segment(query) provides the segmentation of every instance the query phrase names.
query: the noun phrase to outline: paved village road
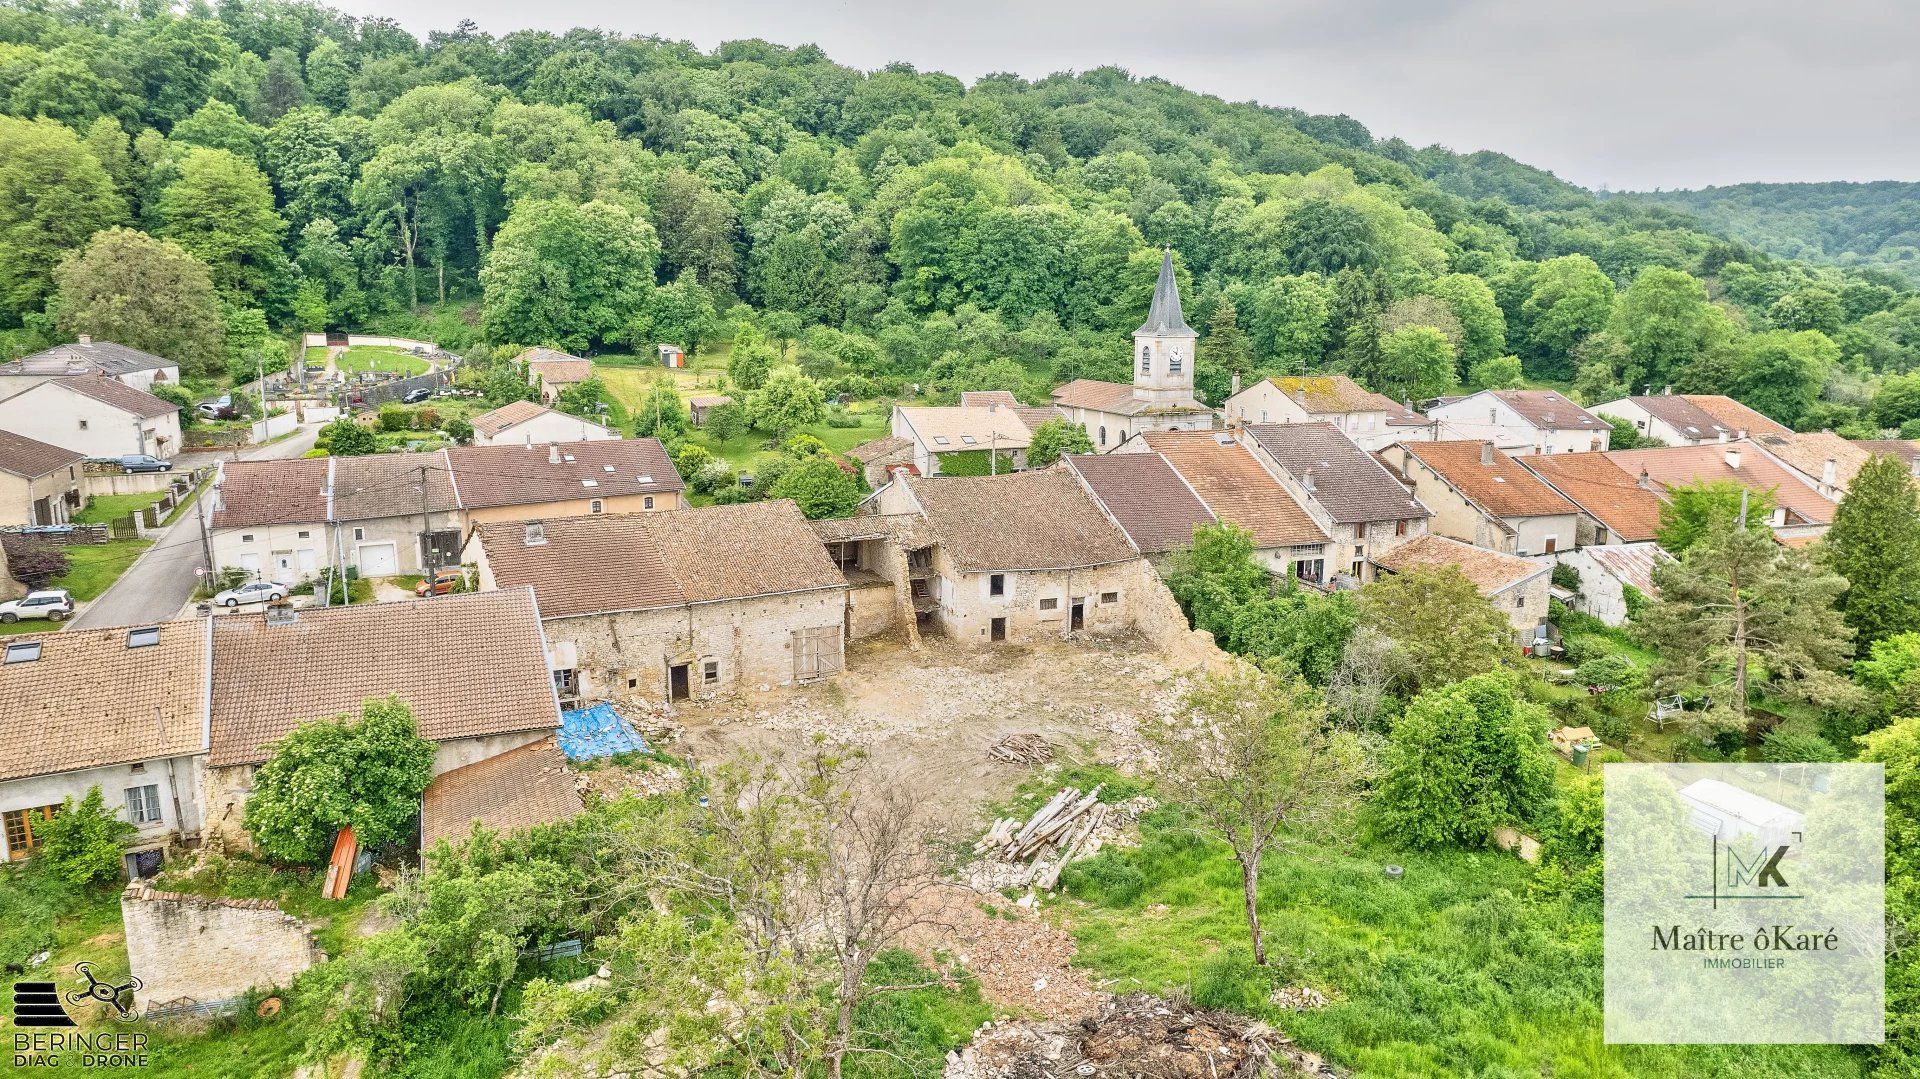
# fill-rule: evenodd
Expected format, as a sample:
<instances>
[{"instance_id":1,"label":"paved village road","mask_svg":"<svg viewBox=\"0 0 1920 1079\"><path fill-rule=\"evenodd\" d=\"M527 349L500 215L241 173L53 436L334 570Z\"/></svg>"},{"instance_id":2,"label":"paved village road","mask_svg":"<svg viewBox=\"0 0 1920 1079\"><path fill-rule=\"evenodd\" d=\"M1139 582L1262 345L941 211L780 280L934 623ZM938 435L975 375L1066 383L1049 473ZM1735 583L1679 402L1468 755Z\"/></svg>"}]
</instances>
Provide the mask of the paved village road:
<instances>
[{"instance_id":1,"label":"paved village road","mask_svg":"<svg viewBox=\"0 0 1920 1079\"><path fill-rule=\"evenodd\" d=\"M199 515L202 507L197 503L184 511L105 593L88 603L68 627L85 629L153 624L176 617L191 597L197 581L195 570L205 563L200 536ZM238 453L243 461L298 458L314 447L321 424L306 424L285 440Z\"/></svg>"}]
</instances>

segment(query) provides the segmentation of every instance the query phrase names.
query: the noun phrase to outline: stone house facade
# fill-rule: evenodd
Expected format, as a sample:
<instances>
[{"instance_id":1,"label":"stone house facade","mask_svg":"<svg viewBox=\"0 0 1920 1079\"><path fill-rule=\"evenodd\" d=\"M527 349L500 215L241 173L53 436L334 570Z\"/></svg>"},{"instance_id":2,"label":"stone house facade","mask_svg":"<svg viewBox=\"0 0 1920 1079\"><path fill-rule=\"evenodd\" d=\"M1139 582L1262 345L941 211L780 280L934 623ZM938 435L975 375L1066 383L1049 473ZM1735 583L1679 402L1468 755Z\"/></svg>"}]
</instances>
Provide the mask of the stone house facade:
<instances>
[{"instance_id":1,"label":"stone house facade","mask_svg":"<svg viewBox=\"0 0 1920 1079\"><path fill-rule=\"evenodd\" d=\"M1415 496L1434 513L1428 531L1479 546L1521 556L1548 554L1573 547L1578 541L1579 508L1490 442L1435 442L1391 446L1379 454L1413 489Z\"/></svg>"},{"instance_id":2,"label":"stone house facade","mask_svg":"<svg viewBox=\"0 0 1920 1079\"><path fill-rule=\"evenodd\" d=\"M566 703L632 698L653 701L710 697L757 685L784 685L827 677L842 669L849 608L847 582L793 502L779 500L655 515L629 514L567 518L533 524L486 523L476 528L474 548L483 588L530 588L536 596L552 649L555 689Z\"/></svg>"},{"instance_id":3,"label":"stone house facade","mask_svg":"<svg viewBox=\"0 0 1920 1079\"><path fill-rule=\"evenodd\" d=\"M1082 634L1118 634L1134 628L1141 590L1161 587L1150 564L1067 471L1052 469L992 477L898 477L868 499L867 512L919 518L918 547L905 553L917 629L979 646Z\"/></svg>"}]
</instances>

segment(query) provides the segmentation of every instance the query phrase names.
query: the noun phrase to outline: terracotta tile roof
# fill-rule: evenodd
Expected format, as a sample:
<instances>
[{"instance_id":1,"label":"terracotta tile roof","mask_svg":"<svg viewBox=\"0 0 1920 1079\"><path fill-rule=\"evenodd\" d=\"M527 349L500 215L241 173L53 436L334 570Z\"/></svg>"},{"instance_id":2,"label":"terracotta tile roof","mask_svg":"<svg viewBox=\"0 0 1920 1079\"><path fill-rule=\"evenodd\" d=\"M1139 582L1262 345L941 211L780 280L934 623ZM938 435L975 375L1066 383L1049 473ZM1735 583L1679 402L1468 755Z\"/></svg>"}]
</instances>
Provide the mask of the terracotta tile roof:
<instances>
[{"instance_id":1,"label":"terracotta tile roof","mask_svg":"<svg viewBox=\"0 0 1920 1079\"><path fill-rule=\"evenodd\" d=\"M422 795L421 848L428 851L441 839L457 842L469 836L476 821L494 833L506 834L569 819L581 813L583 807L565 757L552 737L447 772L434 779Z\"/></svg>"},{"instance_id":2,"label":"terracotta tile roof","mask_svg":"<svg viewBox=\"0 0 1920 1079\"><path fill-rule=\"evenodd\" d=\"M1579 548L1580 553L1594 560L1616 578L1650 596L1656 596L1658 592L1653 583L1653 570L1673 558L1655 543L1643 543L1590 545Z\"/></svg>"},{"instance_id":3,"label":"terracotta tile roof","mask_svg":"<svg viewBox=\"0 0 1920 1079\"><path fill-rule=\"evenodd\" d=\"M1550 573L1551 565L1475 546L1433 534L1425 534L1371 557L1374 564L1390 572L1403 573L1422 568L1456 567L1475 585L1483 595L1491 596L1537 576Z\"/></svg>"},{"instance_id":4,"label":"terracotta tile roof","mask_svg":"<svg viewBox=\"0 0 1920 1079\"><path fill-rule=\"evenodd\" d=\"M1366 389L1345 375L1328 375L1271 377L1267 381L1300 404L1311 415L1329 415L1376 411L1389 412L1401 411L1401 407L1387 397Z\"/></svg>"},{"instance_id":5,"label":"terracotta tile roof","mask_svg":"<svg viewBox=\"0 0 1920 1079\"><path fill-rule=\"evenodd\" d=\"M1050 396L1056 406L1085 409L1113 414L1132 415L1146 410L1148 403L1135 397L1132 385L1085 379L1077 379L1054 388Z\"/></svg>"},{"instance_id":6,"label":"terracotta tile roof","mask_svg":"<svg viewBox=\"0 0 1920 1079\"><path fill-rule=\"evenodd\" d=\"M1413 409L1409 405L1396 403L1391 405L1385 421L1388 426L1427 426L1435 422L1427 416Z\"/></svg>"},{"instance_id":7,"label":"terracotta tile roof","mask_svg":"<svg viewBox=\"0 0 1920 1079\"><path fill-rule=\"evenodd\" d=\"M1843 492L1847 490L1860 469L1873 456L1872 452L1829 431L1759 435L1756 439L1779 459L1817 483L1825 483L1825 467L1830 460L1834 466L1833 485Z\"/></svg>"},{"instance_id":8,"label":"terracotta tile roof","mask_svg":"<svg viewBox=\"0 0 1920 1079\"><path fill-rule=\"evenodd\" d=\"M1407 453L1495 517L1504 518L1575 514L1575 505L1490 442L1475 440L1407 443L1400 445Z\"/></svg>"},{"instance_id":9,"label":"terracotta tile roof","mask_svg":"<svg viewBox=\"0 0 1920 1079\"><path fill-rule=\"evenodd\" d=\"M40 478L60 469L72 466L84 460L84 454L45 443L10 431L0 430L0 470L31 480Z\"/></svg>"},{"instance_id":10,"label":"terracotta tile roof","mask_svg":"<svg viewBox=\"0 0 1920 1079\"><path fill-rule=\"evenodd\" d=\"M1807 482L1771 457L1759 444L1745 439L1727 443L1607 452L1607 456L1634 477L1644 468L1652 480L1663 488L1708 481L1731 481L1756 491L1772 491L1777 505L1789 510L1789 523L1830 524L1837 504L1819 495ZM1737 469L1728 460L1729 453L1737 454L1739 462Z\"/></svg>"},{"instance_id":11,"label":"terracotta tile roof","mask_svg":"<svg viewBox=\"0 0 1920 1079\"><path fill-rule=\"evenodd\" d=\"M930 452L939 453L985 450L995 446L1004 451L1023 449L1031 443L1031 432L1013 409L953 406L923 407L897 406L896 411Z\"/></svg>"},{"instance_id":12,"label":"terracotta tile roof","mask_svg":"<svg viewBox=\"0 0 1920 1079\"><path fill-rule=\"evenodd\" d=\"M1750 436L1791 433L1789 428L1728 396L1722 395L1696 395L1684 395L1685 399L1704 411L1733 432L1744 430Z\"/></svg>"},{"instance_id":13,"label":"terracotta tile roof","mask_svg":"<svg viewBox=\"0 0 1920 1079\"><path fill-rule=\"evenodd\" d=\"M1623 399L1674 430L1692 439L1715 441L1722 435L1734 437L1734 429L1722 425L1719 420L1684 396L1662 394L1658 395L1636 395Z\"/></svg>"},{"instance_id":14,"label":"terracotta tile roof","mask_svg":"<svg viewBox=\"0 0 1920 1079\"><path fill-rule=\"evenodd\" d=\"M1329 537L1283 486L1271 476L1248 449L1223 432L1150 432L1140 436L1180 474L1218 518L1250 531L1258 548L1325 543Z\"/></svg>"},{"instance_id":15,"label":"terracotta tile roof","mask_svg":"<svg viewBox=\"0 0 1920 1079\"><path fill-rule=\"evenodd\" d=\"M1030 432L1049 420L1064 419L1064 415L1051 406L1028 406L1021 403L1010 391L995 390L991 391L963 391L960 400L961 406L991 405L1009 408L1019 415Z\"/></svg>"},{"instance_id":16,"label":"terracotta tile roof","mask_svg":"<svg viewBox=\"0 0 1920 1079\"><path fill-rule=\"evenodd\" d=\"M826 553L821 540L790 499L651 514L606 514L560 518L539 523L541 543L528 544L526 522L484 524L475 529L495 581L500 588L533 587L545 619L626 610L641 610L844 586L844 577Z\"/></svg>"},{"instance_id":17,"label":"terracotta tile roof","mask_svg":"<svg viewBox=\"0 0 1920 1079\"><path fill-rule=\"evenodd\" d=\"M1142 553L1157 554L1191 544L1195 526L1214 522L1217 517L1159 453L1119 453L1106 455L1069 455L1066 460L1070 468L1081 476L1094 495Z\"/></svg>"},{"instance_id":18,"label":"terracotta tile roof","mask_svg":"<svg viewBox=\"0 0 1920 1079\"><path fill-rule=\"evenodd\" d=\"M331 470L337 458L302 459L222 462L211 526L218 529L285 523L320 523L330 520L330 507L327 492Z\"/></svg>"},{"instance_id":19,"label":"terracotta tile roof","mask_svg":"<svg viewBox=\"0 0 1920 1079\"><path fill-rule=\"evenodd\" d=\"M332 459L332 520L344 522L413 515L445 513L460 508L455 489L449 478L446 456L443 452L352 456ZM433 527L445 527L445 522L436 522Z\"/></svg>"},{"instance_id":20,"label":"terracotta tile roof","mask_svg":"<svg viewBox=\"0 0 1920 1079\"><path fill-rule=\"evenodd\" d=\"M658 439L640 438L535 445L465 446L443 451L451 468L460 506L469 508L536 504L546 502L682 491L684 484ZM556 448L562 459L556 464L550 460Z\"/></svg>"},{"instance_id":21,"label":"terracotta tile roof","mask_svg":"<svg viewBox=\"0 0 1920 1079\"><path fill-rule=\"evenodd\" d=\"M1253 425L1245 428L1248 435L1303 487L1310 472L1315 500L1338 524L1431 517L1431 513L1375 459L1328 423L1308 423L1287 425Z\"/></svg>"},{"instance_id":22,"label":"terracotta tile roof","mask_svg":"<svg viewBox=\"0 0 1920 1079\"><path fill-rule=\"evenodd\" d=\"M271 744L305 722L345 714L357 715L365 701L397 694L414 711L422 737L436 742L557 728L559 715L532 593L521 589L329 608L304 608L287 624L273 625L257 614L214 618L211 766L257 763L269 756Z\"/></svg>"},{"instance_id":23,"label":"terracotta tile roof","mask_svg":"<svg viewBox=\"0 0 1920 1079\"><path fill-rule=\"evenodd\" d=\"M48 384L60 386L132 415L146 419L156 418L178 413L178 407L150 393L127 385L104 375L88 375L50 380Z\"/></svg>"},{"instance_id":24,"label":"terracotta tile roof","mask_svg":"<svg viewBox=\"0 0 1920 1079\"><path fill-rule=\"evenodd\" d=\"M667 561L689 602L705 602L841 586L845 580L795 503L785 498L760 502L652 515L651 523Z\"/></svg>"},{"instance_id":25,"label":"terracotta tile roof","mask_svg":"<svg viewBox=\"0 0 1920 1079\"><path fill-rule=\"evenodd\" d=\"M1563 395L1553 391L1516 389L1488 391L1537 428L1544 430L1581 430L1598 431L1611 429L1606 421L1593 415Z\"/></svg>"},{"instance_id":26,"label":"terracotta tile roof","mask_svg":"<svg viewBox=\"0 0 1920 1079\"><path fill-rule=\"evenodd\" d=\"M527 365L530 376L538 376L548 385L555 386L582 381L592 376L592 361L550 348L536 347L521 353L517 360Z\"/></svg>"},{"instance_id":27,"label":"terracotta tile roof","mask_svg":"<svg viewBox=\"0 0 1920 1079\"><path fill-rule=\"evenodd\" d=\"M98 370L112 376L177 367L174 361L130 347L110 342L99 341L85 343L77 342L59 345L0 366L0 375L7 375L65 370L77 367Z\"/></svg>"},{"instance_id":28,"label":"terracotta tile roof","mask_svg":"<svg viewBox=\"0 0 1920 1079\"><path fill-rule=\"evenodd\" d=\"M1881 440L1855 440L1854 444L1876 455L1885 455L1892 456L1912 466L1920 457L1920 440L1883 439Z\"/></svg>"},{"instance_id":29,"label":"terracotta tile roof","mask_svg":"<svg viewBox=\"0 0 1920 1079\"><path fill-rule=\"evenodd\" d=\"M37 641L41 650L37 659L0 665L0 781L200 753L203 749L207 653L205 620L193 619L159 623L157 640L151 645L129 649L129 628L66 631L0 638L0 647L16 649ZM110 806L120 792L108 791Z\"/></svg>"},{"instance_id":30,"label":"terracotta tile roof","mask_svg":"<svg viewBox=\"0 0 1920 1079\"><path fill-rule=\"evenodd\" d=\"M1124 535L1109 521L1075 479L1063 471L1051 470L982 477L948 477L908 478L903 480L922 508L929 530L963 572L1007 570L1049 570L1101 565L1139 557Z\"/></svg>"},{"instance_id":31,"label":"terracotta tile roof","mask_svg":"<svg viewBox=\"0 0 1920 1079\"><path fill-rule=\"evenodd\" d=\"M471 422L474 429L490 438L516 425L553 411L534 401L515 401L473 417Z\"/></svg>"},{"instance_id":32,"label":"terracotta tile roof","mask_svg":"<svg viewBox=\"0 0 1920 1079\"><path fill-rule=\"evenodd\" d=\"M1630 474L1603 452L1535 455L1519 458L1521 463L1621 539L1633 542L1652 540L1657 536L1662 499L1653 491L1639 486L1636 472Z\"/></svg>"},{"instance_id":33,"label":"terracotta tile roof","mask_svg":"<svg viewBox=\"0 0 1920 1079\"><path fill-rule=\"evenodd\" d=\"M927 523L916 513L887 514L864 512L848 518L812 520L809 524L824 543L886 538L899 542L908 547L920 546L932 540L919 538Z\"/></svg>"},{"instance_id":34,"label":"terracotta tile roof","mask_svg":"<svg viewBox=\"0 0 1920 1079\"><path fill-rule=\"evenodd\" d=\"M861 444L850 449L845 453L849 458L863 463L867 463L910 448L913 444L910 440L895 436L889 436Z\"/></svg>"}]
</instances>

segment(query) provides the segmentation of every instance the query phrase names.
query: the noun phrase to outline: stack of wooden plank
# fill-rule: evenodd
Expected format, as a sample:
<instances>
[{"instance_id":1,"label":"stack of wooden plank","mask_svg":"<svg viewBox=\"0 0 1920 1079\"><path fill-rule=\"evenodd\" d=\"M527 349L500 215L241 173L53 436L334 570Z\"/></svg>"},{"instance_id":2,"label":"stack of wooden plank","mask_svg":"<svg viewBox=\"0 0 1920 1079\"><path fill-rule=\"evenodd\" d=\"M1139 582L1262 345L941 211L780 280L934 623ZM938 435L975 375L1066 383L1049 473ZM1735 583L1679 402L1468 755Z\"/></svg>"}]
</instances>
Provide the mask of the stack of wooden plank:
<instances>
[{"instance_id":1,"label":"stack of wooden plank","mask_svg":"<svg viewBox=\"0 0 1920 1079\"><path fill-rule=\"evenodd\" d=\"M1050 891L1056 884L1061 870L1088 846L1089 839L1105 818L1106 806L1097 800L1103 784L1085 793L1074 787L1065 787L1023 823L1018 817L997 819L984 837L974 845L974 853L1014 863L1028 863L1028 869L1019 882Z\"/></svg>"},{"instance_id":2,"label":"stack of wooden plank","mask_svg":"<svg viewBox=\"0 0 1920 1079\"><path fill-rule=\"evenodd\" d=\"M1035 733L1009 735L989 747L988 754L994 758L1010 764L1038 764L1050 762L1054 756L1053 747L1043 738Z\"/></svg>"}]
</instances>

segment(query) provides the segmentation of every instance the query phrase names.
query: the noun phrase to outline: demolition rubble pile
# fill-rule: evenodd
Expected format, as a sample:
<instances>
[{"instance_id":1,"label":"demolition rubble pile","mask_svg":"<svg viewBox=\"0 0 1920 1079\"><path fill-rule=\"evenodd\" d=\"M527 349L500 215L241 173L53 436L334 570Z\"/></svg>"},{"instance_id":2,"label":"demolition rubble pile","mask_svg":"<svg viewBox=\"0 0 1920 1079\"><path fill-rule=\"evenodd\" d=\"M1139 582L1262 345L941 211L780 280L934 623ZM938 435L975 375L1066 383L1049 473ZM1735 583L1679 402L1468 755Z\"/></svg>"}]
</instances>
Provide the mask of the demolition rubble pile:
<instances>
[{"instance_id":1,"label":"demolition rubble pile","mask_svg":"<svg viewBox=\"0 0 1920 1079\"><path fill-rule=\"evenodd\" d=\"M1074 787L1064 788L1023 823L1018 817L999 818L974 848L974 854L1015 867L1017 871L993 873L1000 887L1029 885L1047 891L1055 887L1061 870L1078 856L1093 854L1102 842L1094 833L1106 819L1109 808L1098 801L1102 783L1086 793Z\"/></svg>"},{"instance_id":2,"label":"demolition rubble pile","mask_svg":"<svg viewBox=\"0 0 1920 1079\"><path fill-rule=\"evenodd\" d=\"M1279 1031L1247 1017L1209 1010L1150 994L1140 993L1111 998L1092 1016L1076 1021L1036 1022L1016 1020L985 1024L964 1050L949 1053L943 1079L1066 1079L1072 1077L1239 1079L1280 1075L1328 1078L1340 1075L1315 1055L1298 1049Z\"/></svg>"}]
</instances>

